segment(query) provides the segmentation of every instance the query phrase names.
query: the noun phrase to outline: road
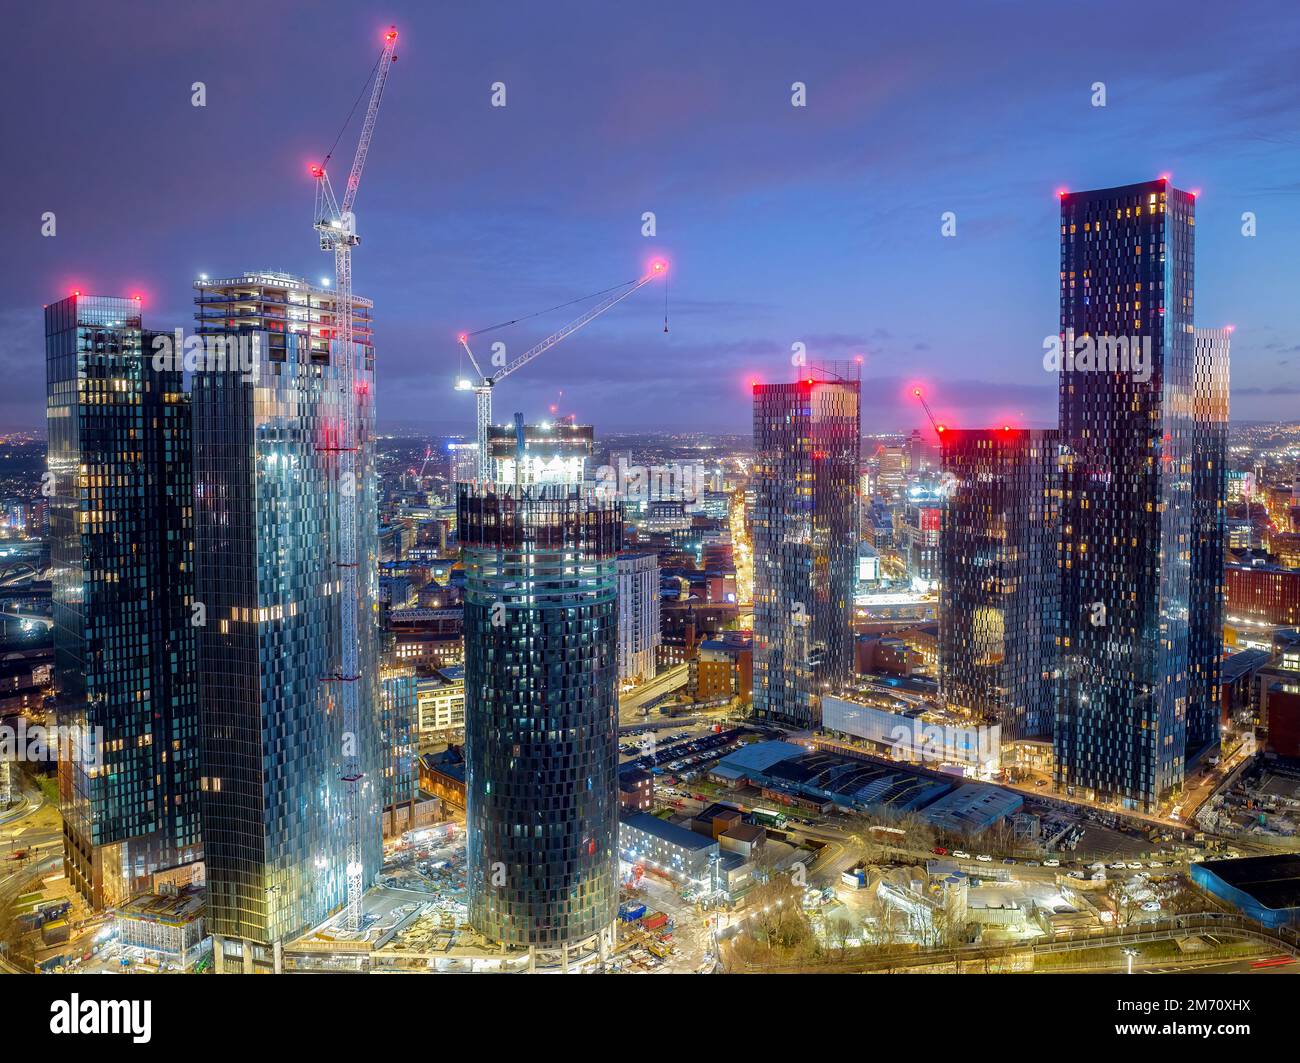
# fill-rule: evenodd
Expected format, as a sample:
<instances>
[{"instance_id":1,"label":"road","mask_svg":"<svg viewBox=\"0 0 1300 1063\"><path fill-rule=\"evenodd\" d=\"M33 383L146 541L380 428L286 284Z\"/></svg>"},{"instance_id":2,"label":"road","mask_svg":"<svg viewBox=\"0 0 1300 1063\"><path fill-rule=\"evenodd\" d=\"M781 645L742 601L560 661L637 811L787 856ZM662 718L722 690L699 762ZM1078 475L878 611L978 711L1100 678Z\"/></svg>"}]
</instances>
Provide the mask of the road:
<instances>
[{"instance_id":1,"label":"road","mask_svg":"<svg viewBox=\"0 0 1300 1063\"><path fill-rule=\"evenodd\" d=\"M668 670L628 692L620 697L619 706L620 722L625 723L633 723L644 720L647 716L641 712L646 703L661 695L675 690L685 685L688 678L688 665L684 663Z\"/></svg>"}]
</instances>

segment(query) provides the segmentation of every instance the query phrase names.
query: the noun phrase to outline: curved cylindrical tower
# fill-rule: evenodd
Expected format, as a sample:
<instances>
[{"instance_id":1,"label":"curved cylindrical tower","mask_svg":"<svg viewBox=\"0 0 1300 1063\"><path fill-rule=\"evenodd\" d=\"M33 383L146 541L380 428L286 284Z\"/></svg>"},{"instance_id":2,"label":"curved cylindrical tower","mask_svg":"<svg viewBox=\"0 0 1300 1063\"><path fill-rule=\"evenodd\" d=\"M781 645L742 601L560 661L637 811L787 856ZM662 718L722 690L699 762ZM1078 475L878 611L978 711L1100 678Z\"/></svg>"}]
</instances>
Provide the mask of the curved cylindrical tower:
<instances>
[{"instance_id":1,"label":"curved cylindrical tower","mask_svg":"<svg viewBox=\"0 0 1300 1063\"><path fill-rule=\"evenodd\" d=\"M611 941L618 900L617 855L617 556L623 528L620 504L600 498L588 483L461 484L457 521L466 567L466 756L469 920L488 939L537 951L566 950L595 938L602 951Z\"/></svg>"}]
</instances>

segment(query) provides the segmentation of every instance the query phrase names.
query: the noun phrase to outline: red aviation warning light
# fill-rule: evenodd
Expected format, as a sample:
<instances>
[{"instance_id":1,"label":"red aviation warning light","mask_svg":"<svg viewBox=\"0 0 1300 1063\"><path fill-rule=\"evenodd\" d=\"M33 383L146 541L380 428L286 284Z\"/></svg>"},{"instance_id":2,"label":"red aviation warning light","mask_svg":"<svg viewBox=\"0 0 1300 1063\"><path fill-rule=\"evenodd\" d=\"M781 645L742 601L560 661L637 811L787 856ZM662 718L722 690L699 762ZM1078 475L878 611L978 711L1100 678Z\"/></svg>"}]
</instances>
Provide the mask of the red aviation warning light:
<instances>
[{"instance_id":1,"label":"red aviation warning light","mask_svg":"<svg viewBox=\"0 0 1300 1063\"><path fill-rule=\"evenodd\" d=\"M323 167L319 164L314 163L309 165L309 171L310 175L318 179L323 178L325 172Z\"/></svg>"},{"instance_id":2,"label":"red aviation warning light","mask_svg":"<svg viewBox=\"0 0 1300 1063\"><path fill-rule=\"evenodd\" d=\"M384 38L385 42L390 43L394 42L399 36L398 32L394 26L390 26L389 30L385 33Z\"/></svg>"}]
</instances>

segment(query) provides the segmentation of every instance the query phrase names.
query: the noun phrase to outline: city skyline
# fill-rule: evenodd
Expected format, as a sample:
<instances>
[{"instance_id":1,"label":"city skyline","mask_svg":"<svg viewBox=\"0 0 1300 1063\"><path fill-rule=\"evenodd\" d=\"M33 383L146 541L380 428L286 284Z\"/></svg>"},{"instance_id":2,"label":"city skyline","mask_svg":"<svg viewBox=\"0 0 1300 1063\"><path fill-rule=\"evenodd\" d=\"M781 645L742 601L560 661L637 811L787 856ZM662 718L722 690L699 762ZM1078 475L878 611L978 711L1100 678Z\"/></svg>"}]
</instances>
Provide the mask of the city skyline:
<instances>
[{"instance_id":1,"label":"city skyline","mask_svg":"<svg viewBox=\"0 0 1300 1063\"><path fill-rule=\"evenodd\" d=\"M671 259L666 337L660 293L642 293L501 390L535 420L557 401L606 434L648 428L742 430L751 378L780 380L795 342L815 357L864 356L864 431L910 429L917 421L902 401L910 384L924 382L940 415L956 424L1052 427L1056 383L1040 367L1042 339L1055 329L1050 221L1058 187L1108 187L1169 172L1181 186L1201 189L1202 324L1236 327L1233 414L1238 421L1286 417L1300 391L1297 311L1286 293L1287 249L1300 232L1294 173L1300 142L1270 125L1296 98L1279 57L1286 36L1256 35L1253 20L1226 21L1214 35L1187 24L1176 4L1156 4L1171 33L1158 52L1110 34L1079 73L1033 59L1056 45L1051 15L1018 7L948 15L954 33L903 40L905 19L831 4L805 31L835 19L867 31L862 52L819 32L820 46L774 44L793 15L774 5L745 6L750 36L731 40L711 29L690 41L680 8L637 21L624 38L602 23L603 53L586 47L593 29L580 19L556 24L566 63L532 57L538 14L519 14L489 46L472 15L401 10L404 90L390 99L361 216L360 290L382 294L379 428L402 423L450 434L473 424L468 402L450 389L461 368L455 334L554 305L636 275L655 252ZM239 41L251 70L273 45L276 71L233 80L220 60L234 32L204 16L170 13L150 20L149 31L173 46L147 68L122 70L118 95L89 92L83 48L111 49L142 29L133 16L101 21L87 6L70 17L83 31L40 61L46 86L11 117L28 144L7 209L26 253L1 264L0 363L16 385L0 402L0 424L30 428L39 421L39 385L20 370L40 331L31 307L74 290L142 294L149 318L162 330L185 323L189 284L202 271L220 277L254 264L311 277L329 272L307 233L311 183L306 167L328 148L366 64L321 84L305 74L320 56L323 23L260 10L258 19L282 30ZM144 124L168 140L172 164L156 169L123 166L112 131ZM73 151L94 128L100 158L94 195L87 195ZM969 75L949 51L984 44L979 93L960 91ZM529 322L506 335L513 350L537 340L564 319ZM384 24L369 13L343 16L362 37ZM1031 100L1021 90L1026 63L1039 83ZM41 14L27 13L33 32L55 33ZM655 212L657 235L642 237L643 212ZM505 84L506 107L491 107L491 86ZM806 107L791 106L793 83L806 85ZM41 236L44 212L55 212L56 236ZM205 107L190 105L195 82L205 84ZM1256 236L1243 236L1243 212L1255 215ZM941 235L947 211L955 214L955 237ZM1245 5L1265 21L1276 5Z\"/></svg>"},{"instance_id":2,"label":"city skyline","mask_svg":"<svg viewBox=\"0 0 1300 1063\"><path fill-rule=\"evenodd\" d=\"M1283 1020L1259 1015L1259 977L1300 972L1300 327L1292 249L1300 244L1300 83L1288 75L1300 18L1276 0L1198 16L1165 0L1059 11L1025 0L882 12L836 0L801 11L770 0L605 11L582 3L362 10L333 1L109 11L71 0L55 14L25 8L18 40L51 39L45 68L17 49L8 141L18 144L12 253L0 263L0 974L74 976L0 981L0 1000L48 1031L186 1043L215 1016L283 1012L239 1039L273 1049L330 1031L333 1050L401 1044L406 1001L445 985L368 974L1087 974L1087 979L970 979L936 1011L916 980L859 982L890 1019L942 1013L956 1031L1013 1003L1016 1019L986 1043L1056 1044L1064 1022L1085 1037L1248 1036ZM187 975L311 974L352 978L193 981ZM1162 986L1129 975L1202 975Z\"/></svg>"}]
</instances>

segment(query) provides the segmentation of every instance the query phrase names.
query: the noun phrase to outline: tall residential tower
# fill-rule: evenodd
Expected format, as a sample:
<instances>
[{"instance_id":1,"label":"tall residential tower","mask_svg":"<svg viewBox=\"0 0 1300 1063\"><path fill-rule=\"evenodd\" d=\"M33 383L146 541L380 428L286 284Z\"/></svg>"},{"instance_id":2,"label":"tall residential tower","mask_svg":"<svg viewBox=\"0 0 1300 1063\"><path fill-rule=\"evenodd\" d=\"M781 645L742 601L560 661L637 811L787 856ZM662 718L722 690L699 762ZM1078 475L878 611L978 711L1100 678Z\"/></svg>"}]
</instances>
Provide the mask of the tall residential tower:
<instances>
[{"instance_id":1,"label":"tall residential tower","mask_svg":"<svg viewBox=\"0 0 1300 1063\"><path fill-rule=\"evenodd\" d=\"M372 882L380 869L383 760L380 751L377 603L377 522L373 423L374 365L369 302L354 297L357 362L355 388L339 366L333 294L290 275L267 271L196 283L197 331L205 340L233 342L225 361L193 372L194 433L198 596L207 613L199 638L204 754L203 809L207 829L208 913L217 971L280 970L282 944L338 911L346 903L350 812L345 764L351 751L360 763L363 881ZM356 491L357 519L359 677L348 677L341 668L342 617L338 560L332 554L341 490ZM356 402L355 484L337 479L342 402ZM337 691L341 682L360 683L358 733L346 734Z\"/></svg>"},{"instance_id":2,"label":"tall residential tower","mask_svg":"<svg viewBox=\"0 0 1300 1063\"><path fill-rule=\"evenodd\" d=\"M820 718L820 695L847 682L853 672L851 619L857 546L857 488L860 440L860 382L857 366L806 370L804 378L788 384L754 384L755 504L752 515L755 576L754 605L754 711L759 720L799 728L813 727Z\"/></svg>"},{"instance_id":3,"label":"tall residential tower","mask_svg":"<svg viewBox=\"0 0 1300 1063\"><path fill-rule=\"evenodd\" d=\"M519 417L514 427L489 429L494 481L459 484L457 527L465 562L465 707L469 922L486 937L566 967L573 955L607 955L612 946L618 897L617 681L618 664L616 559L622 539L622 503L604 496L584 472L591 453L591 428L567 424L525 427Z\"/></svg>"},{"instance_id":4,"label":"tall residential tower","mask_svg":"<svg viewBox=\"0 0 1300 1063\"><path fill-rule=\"evenodd\" d=\"M1052 735L1058 586L1055 512L1056 498L1057 432L1006 427L986 430L943 429L939 434L942 451L944 509L940 548L939 684L945 700L983 721L1000 724L1003 741Z\"/></svg>"},{"instance_id":5,"label":"tall residential tower","mask_svg":"<svg viewBox=\"0 0 1300 1063\"><path fill-rule=\"evenodd\" d=\"M1222 656L1226 580L1225 573L1227 440L1229 404L1230 329L1195 329L1195 348L1191 492L1192 502L1191 583L1189 638L1190 685L1186 745L1188 756L1196 756L1213 747L1219 740L1219 723L1221 714L1220 667Z\"/></svg>"},{"instance_id":6,"label":"tall residential tower","mask_svg":"<svg viewBox=\"0 0 1300 1063\"><path fill-rule=\"evenodd\" d=\"M178 365L154 359L156 334L143 330L138 299L86 296L79 293L45 307L49 501L57 720L82 740L59 744L59 778L67 876L93 908L115 905L153 887L155 873L173 868L192 869L202 859L199 796L199 712L195 670L194 569L190 409Z\"/></svg>"},{"instance_id":7,"label":"tall residential tower","mask_svg":"<svg viewBox=\"0 0 1300 1063\"><path fill-rule=\"evenodd\" d=\"M1195 377L1193 318L1195 197L1162 179L1127 186L1061 195L1060 209L1060 336L1063 358L1059 384L1062 484L1059 556L1061 574L1060 677L1056 727L1057 782L1069 793L1151 812L1182 788L1192 671L1189 649L1192 570Z\"/></svg>"}]
</instances>

